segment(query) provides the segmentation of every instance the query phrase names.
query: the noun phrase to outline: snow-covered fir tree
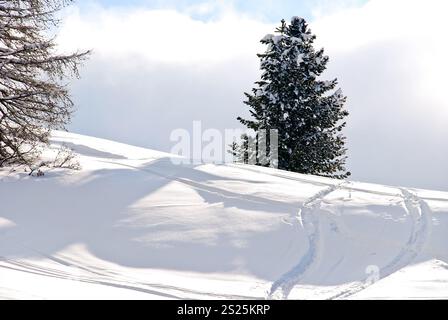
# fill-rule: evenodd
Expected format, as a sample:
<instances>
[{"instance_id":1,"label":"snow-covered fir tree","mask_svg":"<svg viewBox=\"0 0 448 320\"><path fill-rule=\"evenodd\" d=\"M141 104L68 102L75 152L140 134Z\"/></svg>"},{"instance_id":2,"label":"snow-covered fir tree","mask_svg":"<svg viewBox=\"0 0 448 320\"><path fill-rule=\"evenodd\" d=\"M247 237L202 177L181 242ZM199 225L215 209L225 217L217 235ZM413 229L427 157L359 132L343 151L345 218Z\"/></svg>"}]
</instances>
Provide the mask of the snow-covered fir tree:
<instances>
[{"instance_id":1,"label":"snow-covered fir tree","mask_svg":"<svg viewBox=\"0 0 448 320\"><path fill-rule=\"evenodd\" d=\"M257 56L261 59L261 67L262 71L261 80L256 82L256 87L252 89L252 93L245 93L247 98L245 102L250 108L252 119L243 119L238 116L239 121L256 132L262 130L278 129L278 168L286 170L308 174L313 174L338 178L345 178L351 174L345 170L346 153L345 138L341 132L345 124L344 119L349 113L343 108L346 98L340 89L334 90L337 85L337 79L329 81L323 81L318 78L323 72L329 59L322 49L316 51L313 46L315 38L304 19L299 17L293 17L289 26L283 19L280 27L276 29L277 35L268 34L260 41L267 46L266 52Z\"/></svg>"}]
</instances>

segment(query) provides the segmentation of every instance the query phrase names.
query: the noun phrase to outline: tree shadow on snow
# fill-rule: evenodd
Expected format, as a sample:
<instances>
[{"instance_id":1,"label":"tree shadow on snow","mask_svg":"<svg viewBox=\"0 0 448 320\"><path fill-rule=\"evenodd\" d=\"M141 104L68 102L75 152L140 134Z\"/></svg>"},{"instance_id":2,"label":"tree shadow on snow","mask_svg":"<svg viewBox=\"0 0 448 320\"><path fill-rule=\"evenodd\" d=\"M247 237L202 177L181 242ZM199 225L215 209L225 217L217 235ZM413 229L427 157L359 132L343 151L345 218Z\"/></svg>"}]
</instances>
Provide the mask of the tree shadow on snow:
<instances>
[{"instance_id":1,"label":"tree shadow on snow","mask_svg":"<svg viewBox=\"0 0 448 320\"><path fill-rule=\"evenodd\" d=\"M85 244L89 251L98 258L129 267L166 269L201 272L226 272L239 270L266 280L273 280L285 270L283 263L290 265L300 257L301 252L293 252L285 258L278 249L278 245L304 240L291 231L291 226L279 222L281 215L293 214L296 209L291 204L253 195L247 195L218 187L213 182L237 183L241 182L264 183L245 179L230 179L198 170L192 165L175 165L167 158L157 160L140 167L134 167L123 164L121 169L104 169L96 171L87 178L75 183L64 183L64 179L26 179L12 183L0 183L0 190L2 206L0 216L12 222L15 226L0 230L0 255L26 257L32 255L28 247L51 255L73 244ZM172 183L181 192L160 190ZM193 204L185 203L185 199L195 199ZM257 224L258 216L262 222Z\"/></svg>"}]
</instances>

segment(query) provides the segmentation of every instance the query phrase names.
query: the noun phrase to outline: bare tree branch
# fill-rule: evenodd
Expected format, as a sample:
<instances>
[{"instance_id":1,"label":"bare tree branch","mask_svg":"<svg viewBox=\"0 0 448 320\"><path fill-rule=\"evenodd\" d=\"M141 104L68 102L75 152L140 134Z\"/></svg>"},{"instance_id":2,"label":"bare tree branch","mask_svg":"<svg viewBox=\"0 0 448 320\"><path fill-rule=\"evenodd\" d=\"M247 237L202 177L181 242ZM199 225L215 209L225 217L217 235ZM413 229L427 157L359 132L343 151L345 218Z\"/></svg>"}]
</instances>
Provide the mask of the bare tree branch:
<instances>
[{"instance_id":1,"label":"bare tree branch","mask_svg":"<svg viewBox=\"0 0 448 320\"><path fill-rule=\"evenodd\" d=\"M69 76L78 77L78 66L86 59L90 52L77 52L66 55L56 54L54 38L48 38L48 32L51 27L58 25L59 21L55 15L60 9L69 4L71 0L0 0L0 166L12 164L29 164L33 162L38 154L38 144L47 144L50 129L57 128L63 128L69 121L73 108L73 104L66 86L60 82Z\"/></svg>"}]
</instances>

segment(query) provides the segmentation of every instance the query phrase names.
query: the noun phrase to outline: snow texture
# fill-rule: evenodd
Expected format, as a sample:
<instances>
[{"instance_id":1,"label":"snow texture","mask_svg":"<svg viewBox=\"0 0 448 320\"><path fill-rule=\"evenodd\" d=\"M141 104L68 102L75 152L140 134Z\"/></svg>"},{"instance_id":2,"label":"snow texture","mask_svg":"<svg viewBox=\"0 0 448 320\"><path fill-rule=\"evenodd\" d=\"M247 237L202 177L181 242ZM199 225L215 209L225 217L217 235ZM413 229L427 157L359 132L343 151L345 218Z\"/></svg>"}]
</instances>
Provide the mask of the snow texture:
<instances>
[{"instance_id":1,"label":"snow texture","mask_svg":"<svg viewBox=\"0 0 448 320\"><path fill-rule=\"evenodd\" d=\"M336 180L247 165L175 165L171 160L173 155L90 137L54 131L52 139L52 149L63 143L76 151L83 170L71 172L60 169L49 170L43 177L29 177L26 172L0 170L0 299L305 299L448 298L448 193ZM378 271L377 282L368 278L376 267ZM51 149L46 152L47 156L55 152Z\"/></svg>"}]
</instances>

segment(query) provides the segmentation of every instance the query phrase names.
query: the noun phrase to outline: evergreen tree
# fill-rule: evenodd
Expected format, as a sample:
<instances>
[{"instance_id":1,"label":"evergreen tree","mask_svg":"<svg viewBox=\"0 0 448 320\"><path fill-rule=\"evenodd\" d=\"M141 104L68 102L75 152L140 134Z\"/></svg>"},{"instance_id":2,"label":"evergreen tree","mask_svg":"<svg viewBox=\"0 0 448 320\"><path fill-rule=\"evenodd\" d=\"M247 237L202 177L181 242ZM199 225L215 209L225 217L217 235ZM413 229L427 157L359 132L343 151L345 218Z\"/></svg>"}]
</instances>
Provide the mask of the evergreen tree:
<instances>
[{"instance_id":1,"label":"evergreen tree","mask_svg":"<svg viewBox=\"0 0 448 320\"><path fill-rule=\"evenodd\" d=\"M235 163L252 164L261 165L261 164L257 156L257 139L248 134L242 134L240 138L240 143L234 142L231 145L230 143L228 152L233 156L233 162Z\"/></svg>"},{"instance_id":2,"label":"evergreen tree","mask_svg":"<svg viewBox=\"0 0 448 320\"><path fill-rule=\"evenodd\" d=\"M345 170L345 138L341 132L346 123L342 120L349 114L344 108L346 98L339 89L331 93L337 85L337 79L329 81L322 81L318 79L325 69L329 58L325 56L323 48L317 51L312 47L315 38L304 19L294 16L288 26L283 19L280 27L276 29L277 35L268 34L260 42L268 46L266 52L258 55L261 61L261 67L262 71L261 80L256 82L256 87L252 89L252 93L245 93L247 98L245 102L250 108L252 119L243 119L238 116L239 121L256 132L263 130L278 129L278 168L296 172L326 176L337 178L345 178L351 174Z\"/></svg>"}]
</instances>

